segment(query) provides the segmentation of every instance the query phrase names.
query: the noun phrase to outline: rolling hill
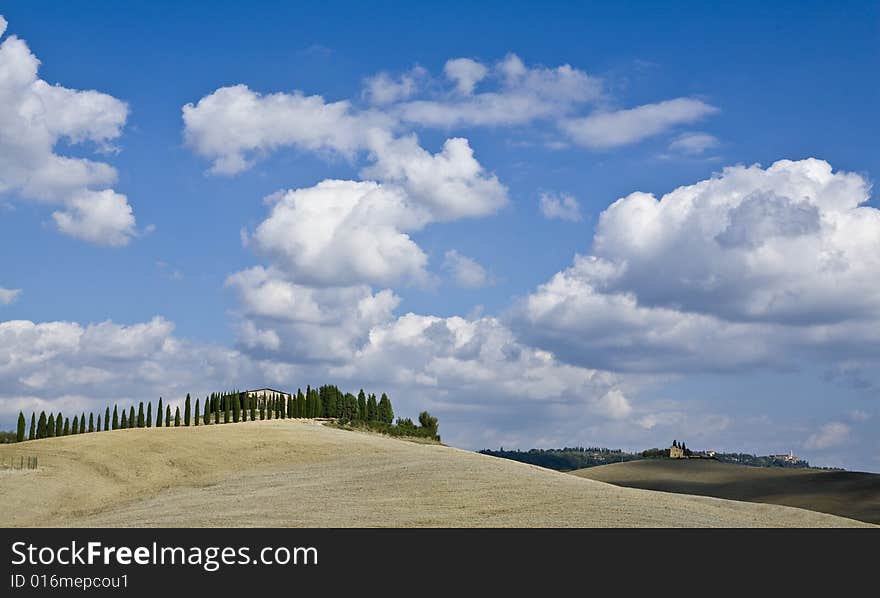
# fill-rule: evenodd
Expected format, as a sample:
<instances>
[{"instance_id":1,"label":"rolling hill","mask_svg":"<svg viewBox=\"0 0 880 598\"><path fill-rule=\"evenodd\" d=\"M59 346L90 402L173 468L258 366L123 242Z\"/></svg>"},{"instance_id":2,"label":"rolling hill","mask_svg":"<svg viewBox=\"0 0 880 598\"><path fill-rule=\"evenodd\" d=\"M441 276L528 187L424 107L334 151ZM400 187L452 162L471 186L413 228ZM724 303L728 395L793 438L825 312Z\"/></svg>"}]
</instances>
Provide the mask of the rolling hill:
<instances>
[{"instance_id":1,"label":"rolling hill","mask_svg":"<svg viewBox=\"0 0 880 598\"><path fill-rule=\"evenodd\" d=\"M723 463L711 460L680 460L648 459L623 463L617 463L578 470L570 473L581 478L614 484L618 486L684 494L708 496L733 500L792 506L880 524L880 475L869 473L807 469L753 467Z\"/></svg>"},{"instance_id":2,"label":"rolling hill","mask_svg":"<svg viewBox=\"0 0 880 598\"><path fill-rule=\"evenodd\" d=\"M314 526L489 527L512 526L838 526L863 525L856 521L794 508L661 493L619 487L523 464L438 445L426 445L371 434L340 430L301 420L276 420L190 428L153 428L94 433L0 446L0 462L12 456L39 455L40 468L35 471L0 471L0 502L5 526L169 526L173 527L222 526Z\"/></svg>"}]
</instances>

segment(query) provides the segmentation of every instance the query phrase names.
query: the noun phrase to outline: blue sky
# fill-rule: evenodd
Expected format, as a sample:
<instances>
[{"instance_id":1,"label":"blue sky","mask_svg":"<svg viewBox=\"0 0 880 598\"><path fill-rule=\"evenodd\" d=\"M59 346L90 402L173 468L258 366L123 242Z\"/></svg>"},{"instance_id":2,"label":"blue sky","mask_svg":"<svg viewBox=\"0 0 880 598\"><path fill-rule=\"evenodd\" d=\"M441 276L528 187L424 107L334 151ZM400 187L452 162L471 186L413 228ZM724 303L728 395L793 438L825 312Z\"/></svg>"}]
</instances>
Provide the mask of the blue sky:
<instances>
[{"instance_id":1,"label":"blue sky","mask_svg":"<svg viewBox=\"0 0 880 598\"><path fill-rule=\"evenodd\" d=\"M306 385L327 381L391 391L399 410L412 416L424 404L439 414L447 440L462 447L593 444L639 448L685 437L689 445L761 452L794 451L819 463L880 471L876 366L880 338L857 334L880 322L874 291L877 239L870 188L880 167L876 143L878 9L874 3L739 4L719 9L699 3L606 5L513 3L457 4L258 3L244 10L238 3L61 3L12 1L0 10L8 25L0 44L16 35L40 62L37 78L73 90L95 90L108 97L94 108L113 122L82 144L63 131L53 133L53 154L107 164L117 176L46 191L27 187L41 156L15 170L0 163L0 285L0 319L8 328L5 354L0 351L0 422L10 426L19 408L69 408L207 391L228 384ZM312 235L330 216L305 212L334 198L371 206L366 221L333 224L343 240L348 226L381 227L380 264L335 243L311 257ZM643 246L629 240L647 236L637 198L603 217L612 202L639 191L661 198L675 189L717 179L683 225L676 208L655 216L657 242ZM280 111L265 100L271 93L295 103L296 93L349 104L318 142L310 138L308 114ZM406 162L414 148L438 157L449 138L465 139L474 156L449 158L450 175ZM43 124L0 131L0 151L26 156ZM262 200L281 190L309 190L327 178L351 182L345 189ZM113 189L112 213L86 210L76 197ZM541 195L549 202L575 201L579 217L549 218L541 212ZM475 114L468 107L480 93L527 102L493 112L484 102ZM745 224L705 238L690 233L720 218ZM369 130L417 142L401 151L369 138ZM232 99L256 101L261 117L235 113ZM231 155L248 161L234 172L208 172ZM10 87L0 99L20 111L28 96ZM614 275L595 265L571 268L576 255L597 257ZM363 200L361 182L376 180L382 196ZM648 312L621 312L626 296ZM248 93L220 97L217 90L238 85ZM828 275L832 253L847 274ZM832 180L808 157L828 162ZM188 103L196 109L192 123L181 117ZM87 337L107 349L83 350ZM563 273L564 292L548 283ZM380 102L371 85L394 97ZM481 73L473 82L450 73Z\"/></svg>"}]
</instances>

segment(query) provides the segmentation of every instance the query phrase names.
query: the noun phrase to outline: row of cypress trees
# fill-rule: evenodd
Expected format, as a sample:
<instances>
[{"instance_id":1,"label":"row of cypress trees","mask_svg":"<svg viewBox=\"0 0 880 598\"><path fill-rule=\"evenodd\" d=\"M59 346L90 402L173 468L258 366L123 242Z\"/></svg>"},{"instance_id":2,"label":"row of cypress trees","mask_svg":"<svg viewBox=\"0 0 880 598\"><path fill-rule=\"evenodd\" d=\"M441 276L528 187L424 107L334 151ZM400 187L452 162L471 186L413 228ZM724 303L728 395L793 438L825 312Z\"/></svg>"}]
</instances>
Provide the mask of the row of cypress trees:
<instances>
[{"instance_id":1,"label":"row of cypress trees","mask_svg":"<svg viewBox=\"0 0 880 598\"><path fill-rule=\"evenodd\" d=\"M29 429L23 412L19 412L16 438L17 442L53 437L130 428L159 427L202 425L288 418L333 418L349 421L392 423L394 416L392 405L385 392L377 402L375 393L367 396L362 388L357 396L350 393L343 394L336 386L326 385L313 390L309 385L304 394L300 388L296 394L266 393L257 396L237 391L213 393L206 397L201 407L197 397L194 408L189 393L184 402L184 413L181 419L180 407L176 405L172 419L171 405L164 404L160 396L154 420L151 402L140 402L136 412L133 404L127 411L114 405L112 415L108 406L103 414L88 413L88 424L85 412L74 416L72 421L61 413L31 413Z\"/></svg>"}]
</instances>

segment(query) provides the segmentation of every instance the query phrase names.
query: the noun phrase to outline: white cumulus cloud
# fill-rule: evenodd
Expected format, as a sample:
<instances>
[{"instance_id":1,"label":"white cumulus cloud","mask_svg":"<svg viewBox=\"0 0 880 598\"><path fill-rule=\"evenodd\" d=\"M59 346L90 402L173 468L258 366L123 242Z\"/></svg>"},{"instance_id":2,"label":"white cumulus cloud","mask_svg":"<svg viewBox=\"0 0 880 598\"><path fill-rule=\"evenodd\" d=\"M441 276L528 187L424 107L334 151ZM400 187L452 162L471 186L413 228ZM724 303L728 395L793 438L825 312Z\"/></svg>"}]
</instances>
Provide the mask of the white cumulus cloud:
<instances>
[{"instance_id":1,"label":"white cumulus cloud","mask_svg":"<svg viewBox=\"0 0 880 598\"><path fill-rule=\"evenodd\" d=\"M700 100L691 98L677 98L656 103L644 105L629 109L605 112L596 112L585 117L567 119L560 122L561 129L576 143L585 147L597 149L614 147L634 143L664 132L677 125L693 123L715 113L718 109Z\"/></svg>"},{"instance_id":2,"label":"white cumulus cloud","mask_svg":"<svg viewBox=\"0 0 880 598\"><path fill-rule=\"evenodd\" d=\"M491 284L492 280L485 268L472 258L461 254L455 250L449 250L444 255L444 268L448 270L456 284L462 287L469 288L480 288Z\"/></svg>"},{"instance_id":3,"label":"white cumulus cloud","mask_svg":"<svg viewBox=\"0 0 880 598\"><path fill-rule=\"evenodd\" d=\"M510 317L527 340L570 361L592 367L660 371L706 371L789 366L806 358L821 358L826 362L875 355L880 347L880 291L874 281L880 268L880 210L866 206L870 186L857 174L832 171L831 165L820 160L779 161L767 168L738 166L727 168L713 178L675 190L658 199L647 193L633 193L612 204L600 217L590 255L576 257L573 266L555 275L512 310Z\"/></svg>"},{"instance_id":4,"label":"white cumulus cloud","mask_svg":"<svg viewBox=\"0 0 880 598\"><path fill-rule=\"evenodd\" d=\"M25 42L11 34L0 45L0 136L0 193L12 193L24 199L60 205L63 209L53 215L60 232L95 243L115 246L127 244L135 233L135 221L126 197L108 187L116 181L116 171L108 164L83 158L72 158L55 153L56 146L62 141L71 144L91 144L100 150L112 148L111 142L119 137L128 115L128 105L112 96L92 90L81 91L50 84L38 77L39 60L32 54ZM6 30L5 19L0 29Z\"/></svg>"},{"instance_id":5,"label":"white cumulus cloud","mask_svg":"<svg viewBox=\"0 0 880 598\"><path fill-rule=\"evenodd\" d=\"M539 198L539 204L540 210L543 216L548 219L556 219L574 222L579 222L582 218L580 206L576 198L569 194L563 193L558 194L543 192Z\"/></svg>"}]
</instances>

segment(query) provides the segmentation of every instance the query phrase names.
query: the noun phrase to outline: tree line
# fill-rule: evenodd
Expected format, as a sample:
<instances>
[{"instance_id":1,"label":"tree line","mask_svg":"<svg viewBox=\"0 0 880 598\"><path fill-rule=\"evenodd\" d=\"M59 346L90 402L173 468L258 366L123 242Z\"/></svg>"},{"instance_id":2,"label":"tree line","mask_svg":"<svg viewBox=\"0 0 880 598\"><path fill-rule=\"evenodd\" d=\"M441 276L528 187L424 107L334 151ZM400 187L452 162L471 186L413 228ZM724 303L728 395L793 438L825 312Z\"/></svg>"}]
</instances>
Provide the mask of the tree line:
<instances>
[{"instance_id":1,"label":"tree line","mask_svg":"<svg viewBox=\"0 0 880 598\"><path fill-rule=\"evenodd\" d=\"M291 394L269 391L261 393L235 391L215 392L205 397L203 403L197 397L194 404L189 393L185 396L182 416L180 406L175 406L172 414L171 404L164 404L160 396L154 418L152 402L140 402L136 411L134 405L120 410L117 405L106 407L103 414L81 412L70 417L61 413L31 412L29 427L23 411L19 412L16 435L16 442L68 435L133 428L196 426L291 418L330 418L345 424L357 423L373 427L384 427L419 431L410 419L398 419L398 426L393 425L394 413L391 401L384 392L378 400L375 394L367 395L362 388L357 395L342 392L336 385L325 385L318 388L307 387L305 393L300 389ZM436 435L437 419L423 411L426 422Z\"/></svg>"}]
</instances>

